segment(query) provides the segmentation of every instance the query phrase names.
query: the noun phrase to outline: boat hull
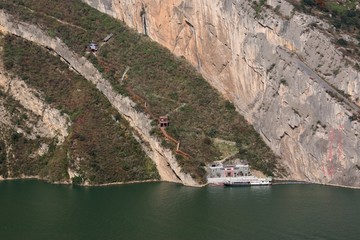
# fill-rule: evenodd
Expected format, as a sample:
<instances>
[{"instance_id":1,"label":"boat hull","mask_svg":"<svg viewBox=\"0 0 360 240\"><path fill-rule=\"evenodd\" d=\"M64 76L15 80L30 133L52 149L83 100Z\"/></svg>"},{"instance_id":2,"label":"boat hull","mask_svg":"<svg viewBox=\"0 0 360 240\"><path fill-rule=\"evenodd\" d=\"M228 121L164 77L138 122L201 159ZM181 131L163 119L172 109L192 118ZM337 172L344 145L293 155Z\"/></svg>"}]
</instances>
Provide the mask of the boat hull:
<instances>
[{"instance_id":1,"label":"boat hull","mask_svg":"<svg viewBox=\"0 0 360 240\"><path fill-rule=\"evenodd\" d=\"M255 186L265 186L272 185L272 182L270 181L243 181L237 182L227 181L229 182L224 182L224 186L231 187L238 187Z\"/></svg>"},{"instance_id":2,"label":"boat hull","mask_svg":"<svg viewBox=\"0 0 360 240\"><path fill-rule=\"evenodd\" d=\"M240 187L253 186L249 183L224 183L223 185L227 187Z\"/></svg>"}]
</instances>

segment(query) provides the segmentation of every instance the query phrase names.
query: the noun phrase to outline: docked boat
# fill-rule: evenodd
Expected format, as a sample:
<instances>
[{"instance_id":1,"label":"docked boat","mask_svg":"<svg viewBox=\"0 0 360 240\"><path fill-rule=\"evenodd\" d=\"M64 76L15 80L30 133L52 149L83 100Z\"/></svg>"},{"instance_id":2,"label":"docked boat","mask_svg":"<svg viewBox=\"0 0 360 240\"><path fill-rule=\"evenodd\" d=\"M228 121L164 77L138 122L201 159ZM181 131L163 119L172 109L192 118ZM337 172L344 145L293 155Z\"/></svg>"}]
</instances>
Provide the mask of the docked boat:
<instances>
[{"instance_id":1,"label":"docked boat","mask_svg":"<svg viewBox=\"0 0 360 240\"><path fill-rule=\"evenodd\" d=\"M271 185L272 183L272 179L270 178L258 178L254 176L246 176L248 177L244 177L232 178L227 181L223 182L224 186L236 187L237 186L260 186Z\"/></svg>"}]
</instances>

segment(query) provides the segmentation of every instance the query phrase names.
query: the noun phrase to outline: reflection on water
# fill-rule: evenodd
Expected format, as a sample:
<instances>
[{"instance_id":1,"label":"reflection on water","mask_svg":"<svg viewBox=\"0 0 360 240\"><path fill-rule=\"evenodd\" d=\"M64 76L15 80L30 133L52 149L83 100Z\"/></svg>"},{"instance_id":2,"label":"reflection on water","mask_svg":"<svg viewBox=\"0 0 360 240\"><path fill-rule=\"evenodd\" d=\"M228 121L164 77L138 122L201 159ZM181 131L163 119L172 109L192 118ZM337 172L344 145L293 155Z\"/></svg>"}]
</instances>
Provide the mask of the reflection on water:
<instances>
[{"instance_id":1,"label":"reflection on water","mask_svg":"<svg viewBox=\"0 0 360 240\"><path fill-rule=\"evenodd\" d=\"M289 185L246 187L214 187L194 188L168 183L153 183L100 187L78 187L54 185L36 181L13 181L11 182L0 182L0 229L1 239L151 239L217 239L359 239L360 231L357 225L360 221L360 209L358 205L360 198L360 191L314 185Z\"/></svg>"}]
</instances>

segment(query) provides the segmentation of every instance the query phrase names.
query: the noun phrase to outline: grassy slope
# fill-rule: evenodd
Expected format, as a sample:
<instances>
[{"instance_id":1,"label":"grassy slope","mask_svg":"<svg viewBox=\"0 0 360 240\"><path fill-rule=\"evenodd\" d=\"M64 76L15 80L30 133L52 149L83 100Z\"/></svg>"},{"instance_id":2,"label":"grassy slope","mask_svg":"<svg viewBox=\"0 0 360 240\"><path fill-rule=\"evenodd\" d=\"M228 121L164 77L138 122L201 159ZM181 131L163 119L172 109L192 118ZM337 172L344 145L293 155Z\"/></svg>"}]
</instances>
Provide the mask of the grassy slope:
<instances>
[{"instance_id":1,"label":"grassy slope","mask_svg":"<svg viewBox=\"0 0 360 240\"><path fill-rule=\"evenodd\" d=\"M294 5L298 11L304 12L308 14L314 15L324 20L333 25L334 29L331 30L335 37L334 43L338 45L345 56L348 56L359 61L360 61L360 9L358 8L360 4L358 0L348 0L344 1L330 0L287 0ZM341 36L343 33L347 34L353 37L359 41L357 44L351 41L349 42ZM360 71L360 66L357 62L354 67Z\"/></svg>"},{"instance_id":2,"label":"grassy slope","mask_svg":"<svg viewBox=\"0 0 360 240\"><path fill-rule=\"evenodd\" d=\"M73 122L70 131L70 135L63 146L55 147L55 142L50 149L50 154L37 162L43 161L42 165L34 165L29 166L21 162L17 163L15 167L19 168L19 172L25 172L33 166L33 174L39 174L49 178L53 181L66 179L67 164L73 164L76 158L81 158L80 165L82 176L94 183L101 183L159 178L152 160L145 156L140 146L133 137L125 120L121 118L106 99L86 80L72 72L59 58L49 54L46 50L32 43L8 35L5 39L4 56L4 63L7 70L19 76L30 86L40 90L44 95L44 99L54 107L68 114ZM14 147L22 145L17 143ZM118 119L118 124L113 118ZM28 148L23 145L23 149Z\"/></svg>"},{"instance_id":3,"label":"grassy slope","mask_svg":"<svg viewBox=\"0 0 360 240\"><path fill-rule=\"evenodd\" d=\"M46 163L39 159L30 157L28 157L40 147L41 143L52 144L52 139L38 138L32 139L26 138L24 134L17 133L15 129L2 126L0 129L1 138L0 145L0 174L4 177L8 177L8 171L12 173L11 177L18 177L22 174L30 176L39 175L39 169L42 169L46 167ZM28 125L31 124L35 124L40 119L36 116L22 107L19 103L10 97L7 97L1 92L0 100L7 111L11 116L10 120L12 125L25 131L26 134L30 134L31 130ZM5 141L11 145L11 154L7 154L7 149ZM14 163L9 165L8 162Z\"/></svg>"},{"instance_id":4,"label":"grassy slope","mask_svg":"<svg viewBox=\"0 0 360 240\"><path fill-rule=\"evenodd\" d=\"M356 37L360 40L360 10L355 7L359 4L359 0L347 0L342 3L336 0L287 0L294 4L298 10L304 11L307 13L318 15L321 13L321 18L325 18L327 20L336 27L337 30L342 30Z\"/></svg>"},{"instance_id":5,"label":"grassy slope","mask_svg":"<svg viewBox=\"0 0 360 240\"><path fill-rule=\"evenodd\" d=\"M126 94L126 88L129 87L146 100L155 116L164 115L184 104L178 111L170 113L171 126L168 130L170 134L181 141L183 150L189 153L193 158L185 159L178 156L178 160L185 172L189 172L199 180L203 180L205 172L202 167L208 161L219 160L221 154L210 139L215 137L236 142L240 153L240 158L248 160L253 167L271 175L276 169L276 157L264 143L258 133L235 110L232 104L226 101L190 66L185 61L176 58L167 50L145 37L139 35L130 30L117 21L92 9L79 1L57 1L43 0L23 1L17 0L4 2L1 7L22 20L37 24L47 31L50 35L59 37L80 55L85 55L84 47L91 40L99 41L111 32L115 34L114 38L107 44L102 47L98 53L100 57L96 58L91 54L87 56L99 69L120 93ZM118 81L127 65L131 67L124 85L120 85ZM70 24L65 24L55 20L54 17ZM45 5L52 5L50 9L41 7ZM105 64L98 60L100 59L111 64ZM154 128L154 133L159 134L158 130ZM9 2L15 2L20 5L14 5ZM164 141L164 145L170 144ZM27 10L31 8L34 12ZM143 108L139 104L139 109Z\"/></svg>"}]
</instances>

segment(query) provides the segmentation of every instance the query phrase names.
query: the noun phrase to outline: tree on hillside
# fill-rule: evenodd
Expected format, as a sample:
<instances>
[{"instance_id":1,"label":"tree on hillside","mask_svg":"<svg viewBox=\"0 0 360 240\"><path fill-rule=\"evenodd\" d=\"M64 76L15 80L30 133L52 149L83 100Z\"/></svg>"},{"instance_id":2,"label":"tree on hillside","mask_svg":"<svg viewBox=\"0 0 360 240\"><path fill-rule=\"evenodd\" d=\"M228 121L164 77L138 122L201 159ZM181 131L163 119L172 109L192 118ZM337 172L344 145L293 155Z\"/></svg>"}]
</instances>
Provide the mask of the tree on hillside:
<instances>
[{"instance_id":1,"label":"tree on hillside","mask_svg":"<svg viewBox=\"0 0 360 240\"><path fill-rule=\"evenodd\" d=\"M320 8L324 8L325 7L325 3L324 0L316 0L317 7L318 5Z\"/></svg>"}]
</instances>

